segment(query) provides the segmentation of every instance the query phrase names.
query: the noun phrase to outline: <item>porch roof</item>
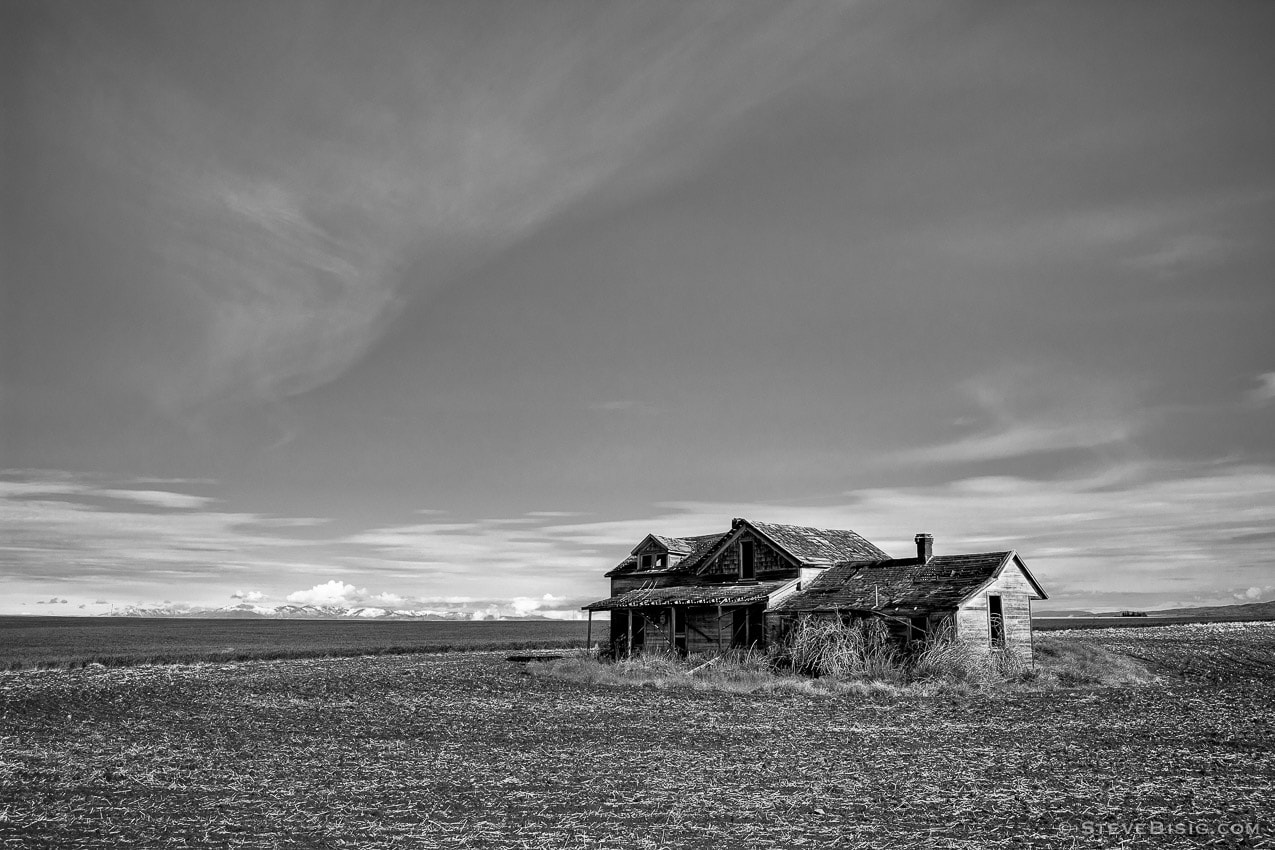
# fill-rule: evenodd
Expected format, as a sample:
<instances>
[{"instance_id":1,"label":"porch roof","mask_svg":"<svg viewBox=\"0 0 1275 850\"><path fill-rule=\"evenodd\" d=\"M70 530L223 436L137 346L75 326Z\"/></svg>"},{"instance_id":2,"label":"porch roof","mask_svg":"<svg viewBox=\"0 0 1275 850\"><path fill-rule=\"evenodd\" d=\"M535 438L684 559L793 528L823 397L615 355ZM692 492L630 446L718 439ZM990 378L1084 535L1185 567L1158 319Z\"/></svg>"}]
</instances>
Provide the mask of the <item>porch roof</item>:
<instances>
[{"instance_id":1,"label":"porch roof","mask_svg":"<svg viewBox=\"0 0 1275 850\"><path fill-rule=\"evenodd\" d=\"M739 606L768 601L770 595L790 582L786 580L757 583L649 588L640 588L583 606L587 610L609 610L680 605L722 605Z\"/></svg>"}]
</instances>

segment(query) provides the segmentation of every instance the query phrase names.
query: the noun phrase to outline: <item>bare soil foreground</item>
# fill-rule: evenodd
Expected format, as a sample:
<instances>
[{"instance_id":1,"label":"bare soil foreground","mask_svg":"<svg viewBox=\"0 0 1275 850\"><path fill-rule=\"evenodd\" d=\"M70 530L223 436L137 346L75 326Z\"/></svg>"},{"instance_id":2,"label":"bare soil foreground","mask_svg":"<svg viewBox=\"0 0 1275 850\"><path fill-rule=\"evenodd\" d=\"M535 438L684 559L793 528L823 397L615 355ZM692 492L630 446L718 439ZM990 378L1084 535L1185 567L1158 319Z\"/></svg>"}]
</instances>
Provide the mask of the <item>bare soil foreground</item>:
<instances>
[{"instance_id":1,"label":"bare soil foreground","mask_svg":"<svg viewBox=\"0 0 1275 850\"><path fill-rule=\"evenodd\" d=\"M586 685L533 675L492 652L0 672L0 847L577 847L1275 847L1275 623L1060 632L1058 636L1136 654L1164 675L1156 684L1115 688L1005 690L925 697L901 689L872 696L740 695L707 691Z\"/></svg>"}]
</instances>

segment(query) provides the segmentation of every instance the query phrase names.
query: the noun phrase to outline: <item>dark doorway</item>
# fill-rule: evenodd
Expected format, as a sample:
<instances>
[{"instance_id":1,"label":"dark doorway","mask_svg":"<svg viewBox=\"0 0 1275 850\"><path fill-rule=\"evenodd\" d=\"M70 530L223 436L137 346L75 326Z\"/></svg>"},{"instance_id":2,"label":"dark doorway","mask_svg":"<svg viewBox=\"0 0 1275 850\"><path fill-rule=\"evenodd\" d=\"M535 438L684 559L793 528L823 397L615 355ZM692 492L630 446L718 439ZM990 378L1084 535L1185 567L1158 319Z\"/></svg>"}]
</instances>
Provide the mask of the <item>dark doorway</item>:
<instances>
[{"instance_id":1,"label":"dark doorway","mask_svg":"<svg viewBox=\"0 0 1275 850\"><path fill-rule=\"evenodd\" d=\"M685 609L671 608L671 625L674 651L682 655L687 654L687 613Z\"/></svg>"},{"instance_id":2,"label":"dark doorway","mask_svg":"<svg viewBox=\"0 0 1275 850\"><path fill-rule=\"evenodd\" d=\"M988 595L989 632L991 645L998 648L1005 647L1005 631L1002 602L1002 597L998 595Z\"/></svg>"},{"instance_id":3,"label":"dark doorway","mask_svg":"<svg viewBox=\"0 0 1275 850\"><path fill-rule=\"evenodd\" d=\"M733 610L731 648L749 648L759 644L763 641L764 617L763 607L759 605L746 608L737 608Z\"/></svg>"},{"instance_id":4,"label":"dark doorway","mask_svg":"<svg viewBox=\"0 0 1275 850\"><path fill-rule=\"evenodd\" d=\"M925 641L927 637L927 626L928 618L924 615L910 617L910 629L908 638L909 642Z\"/></svg>"},{"instance_id":5,"label":"dark doorway","mask_svg":"<svg viewBox=\"0 0 1275 850\"><path fill-rule=\"evenodd\" d=\"M755 578L755 558L754 545L753 541L743 541L740 545L740 570L739 575L742 580L751 580Z\"/></svg>"}]
</instances>

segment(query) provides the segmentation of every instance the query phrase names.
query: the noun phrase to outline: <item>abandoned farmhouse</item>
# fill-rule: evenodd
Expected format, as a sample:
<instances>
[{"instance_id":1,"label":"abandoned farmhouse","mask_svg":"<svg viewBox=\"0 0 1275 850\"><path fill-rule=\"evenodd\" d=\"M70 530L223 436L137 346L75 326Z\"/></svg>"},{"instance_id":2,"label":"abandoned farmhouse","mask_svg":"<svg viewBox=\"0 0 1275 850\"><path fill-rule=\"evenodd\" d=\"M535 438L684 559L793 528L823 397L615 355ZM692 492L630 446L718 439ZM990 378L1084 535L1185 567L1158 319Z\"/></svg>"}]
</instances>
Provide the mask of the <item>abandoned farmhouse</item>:
<instances>
[{"instance_id":1,"label":"abandoned farmhouse","mask_svg":"<svg viewBox=\"0 0 1275 850\"><path fill-rule=\"evenodd\" d=\"M900 642L917 640L944 630L973 646L1031 658L1031 600L1049 598L1015 551L935 556L930 534L917 534L915 556L895 559L855 532L756 522L736 518L727 532L690 537L647 536L607 576L611 581L611 596L584 607L588 612L610 611L610 643L619 654L654 650L709 654L731 648L764 646L801 617L881 618Z\"/></svg>"}]
</instances>

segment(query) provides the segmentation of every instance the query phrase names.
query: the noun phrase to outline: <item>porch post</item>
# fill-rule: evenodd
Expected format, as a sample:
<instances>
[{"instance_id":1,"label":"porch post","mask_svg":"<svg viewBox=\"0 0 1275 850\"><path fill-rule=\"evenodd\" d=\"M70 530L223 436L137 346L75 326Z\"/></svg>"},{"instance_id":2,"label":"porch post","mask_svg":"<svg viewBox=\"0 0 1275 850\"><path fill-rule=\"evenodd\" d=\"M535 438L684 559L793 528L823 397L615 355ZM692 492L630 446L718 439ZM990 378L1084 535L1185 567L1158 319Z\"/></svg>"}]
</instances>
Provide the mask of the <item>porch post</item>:
<instances>
[{"instance_id":1,"label":"porch post","mask_svg":"<svg viewBox=\"0 0 1275 850\"><path fill-rule=\"evenodd\" d=\"M631 657L633 649L633 633L634 621L633 608L628 608L627 650L626 657Z\"/></svg>"},{"instance_id":2,"label":"porch post","mask_svg":"<svg viewBox=\"0 0 1275 850\"><path fill-rule=\"evenodd\" d=\"M719 602L717 606L717 640L719 655L723 653L722 626L722 619L723 615L722 606Z\"/></svg>"},{"instance_id":3,"label":"porch post","mask_svg":"<svg viewBox=\"0 0 1275 850\"><path fill-rule=\"evenodd\" d=\"M590 651L591 645L592 619L593 609L588 609L588 620L586 636L586 651Z\"/></svg>"},{"instance_id":4,"label":"porch post","mask_svg":"<svg viewBox=\"0 0 1275 850\"><path fill-rule=\"evenodd\" d=\"M674 606L670 605L668 629L668 649L671 654L674 650L675 636L674 619L675 621L675 610Z\"/></svg>"}]
</instances>

